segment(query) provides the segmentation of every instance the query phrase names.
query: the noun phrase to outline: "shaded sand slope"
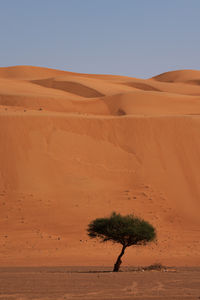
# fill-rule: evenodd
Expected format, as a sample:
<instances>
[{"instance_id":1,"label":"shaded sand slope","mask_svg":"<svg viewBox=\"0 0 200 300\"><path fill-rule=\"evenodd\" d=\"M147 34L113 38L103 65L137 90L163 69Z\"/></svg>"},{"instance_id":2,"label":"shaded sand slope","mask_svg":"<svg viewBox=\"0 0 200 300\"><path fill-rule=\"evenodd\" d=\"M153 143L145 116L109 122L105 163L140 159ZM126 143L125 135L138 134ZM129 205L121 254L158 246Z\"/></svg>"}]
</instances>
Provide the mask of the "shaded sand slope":
<instances>
[{"instance_id":1,"label":"shaded sand slope","mask_svg":"<svg viewBox=\"0 0 200 300\"><path fill-rule=\"evenodd\" d=\"M0 265L111 265L119 251L119 247L88 240L85 230L89 221L97 217L108 215L114 210L124 213L134 213L150 221L158 230L158 242L145 247L129 248L123 262L128 265L149 264L156 261L170 265L200 265L200 221L199 217L200 175L200 138L199 97L162 92L129 87L123 83L131 80L138 83L144 81L116 76L105 76L73 74L64 74L64 80L60 75L50 74L44 79L45 68L42 72L30 76L26 73L28 79L11 78L2 78L0 87L1 95L11 95L14 103L9 98L5 98L0 107ZM105 95L92 98L74 93L74 86L66 85L68 90L41 85L41 80L48 80L55 77L54 82L61 80L63 87L65 79L85 86ZM31 80L40 80L36 85ZM39 111L38 104L44 108ZM106 92L110 84L110 92Z\"/></svg>"}]
</instances>

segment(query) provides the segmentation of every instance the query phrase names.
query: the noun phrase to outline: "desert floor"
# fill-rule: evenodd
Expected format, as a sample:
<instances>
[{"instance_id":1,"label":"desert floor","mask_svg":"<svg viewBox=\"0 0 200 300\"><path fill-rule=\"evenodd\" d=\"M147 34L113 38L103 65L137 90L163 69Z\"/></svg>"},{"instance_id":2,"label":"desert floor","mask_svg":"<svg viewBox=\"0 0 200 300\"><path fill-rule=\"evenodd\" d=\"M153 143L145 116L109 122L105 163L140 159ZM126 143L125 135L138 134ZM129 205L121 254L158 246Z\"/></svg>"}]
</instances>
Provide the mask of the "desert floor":
<instances>
[{"instance_id":1,"label":"desert floor","mask_svg":"<svg viewBox=\"0 0 200 300\"><path fill-rule=\"evenodd\" d=\"M59 267L19 268L0 268L0 299L9 300L47 299L62 300L67 299L71 300L75 299L102 300L119 299L117 300L132 299L143 299L147 300L151 299L200 299L200 268L181 268L168 270L167 272L155 271L146 271L142 272L130 271L130 268L118 273L114 273L110 272L111 268L91 267Z\"/></svg>"}]
</instances>

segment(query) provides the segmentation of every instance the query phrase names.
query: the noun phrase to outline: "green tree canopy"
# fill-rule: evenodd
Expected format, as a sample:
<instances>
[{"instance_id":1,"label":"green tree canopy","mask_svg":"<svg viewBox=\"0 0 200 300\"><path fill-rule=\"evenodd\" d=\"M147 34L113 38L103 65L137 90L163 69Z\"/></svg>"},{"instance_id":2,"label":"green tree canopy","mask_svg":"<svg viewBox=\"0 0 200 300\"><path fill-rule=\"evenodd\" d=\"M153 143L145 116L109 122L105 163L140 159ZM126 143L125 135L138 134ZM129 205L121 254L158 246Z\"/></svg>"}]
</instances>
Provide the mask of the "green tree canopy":
<instances>
[{"instance_id":1,"label":"green tree canopy","mask_svg":"<svg viewBox=\"0 0 200 300\"><path fill-rule=\"evenodd\" d=\"M88 226L87 232L90 238L97 238L101 240L99 241L105 242L110 241L114 243L120 243L122 246L122 250L115 264L113 271L118 271L122 261L121 260L126 248L133 245L144 245L148 242L155 240L156 236L156 232L154 228L151 224L144 220L134 216L135 215L129 215L123 216L114 212L107 218L98 218L92 221Z\"/></svg>"}]
</instances>

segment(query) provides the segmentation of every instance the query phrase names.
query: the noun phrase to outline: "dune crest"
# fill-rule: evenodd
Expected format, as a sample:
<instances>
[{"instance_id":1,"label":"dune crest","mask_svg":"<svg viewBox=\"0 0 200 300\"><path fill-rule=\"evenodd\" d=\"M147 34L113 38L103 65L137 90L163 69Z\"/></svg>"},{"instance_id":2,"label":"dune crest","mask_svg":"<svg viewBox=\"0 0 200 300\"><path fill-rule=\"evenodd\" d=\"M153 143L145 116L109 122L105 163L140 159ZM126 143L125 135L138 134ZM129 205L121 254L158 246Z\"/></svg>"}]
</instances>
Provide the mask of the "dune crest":
<instances>
[{"instance_id":1,"label":"dune crest","mask_svg":"<svg viewBox=\"0 0 200 300\"><path fill-rule=\"evenodd\" d=\"M165 82L172 82L170 83L177 82L187 82L190 80L200 80L200 71L196 70L176 70L178 71L174 71L163 73L152 78L155 80Z\"/></svg>"}]
</instances>

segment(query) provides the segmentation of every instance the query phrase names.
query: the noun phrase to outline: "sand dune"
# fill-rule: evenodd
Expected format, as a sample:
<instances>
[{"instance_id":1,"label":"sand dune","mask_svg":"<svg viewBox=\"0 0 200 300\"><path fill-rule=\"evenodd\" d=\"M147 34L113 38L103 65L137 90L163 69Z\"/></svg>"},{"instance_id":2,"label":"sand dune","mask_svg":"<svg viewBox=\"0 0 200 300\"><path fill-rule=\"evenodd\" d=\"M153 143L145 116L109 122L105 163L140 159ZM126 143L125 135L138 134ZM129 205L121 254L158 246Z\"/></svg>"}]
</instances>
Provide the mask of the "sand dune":
<instances>
[{"instance_id":1,"label":"sand dune","mask_svg":"<svg viewBox=\"0 0 200 300\"><path fill-rule=\"evenodd\" d=\"M50 79L43 80L37 81L38 80L33 81L33 83L50 88L61 90L72 93L73 94L78 95L82 97L89 98L95 98L104 96L104 95L97 91L80 83L69 81L54 80L50 78Z\"/></svg>"},{"instance_id":2,"label":"sand dune","mask_svg":"<svg viewBox=\"0 0 200 300\"><path fill-rule=\"evenodd\" d=\"M168 93L164 92L162 93L142 91L134 91L134 92L105 97L103 100L108 106L112 115L159 115L183 115L200 114L200 97L195 96L186 96Z\"/></svg>"},{"instance_id":3,"label":"sand dune","mask_svg":"<svg viewBox=\"0 0 200 300\"><path fill-rule=\"evenodd\" d=\"M134 213L152 222L158 230L158 242L148 246L128 249L124 262L128 265L148 264L156 261L170 265L200 265L200 221L199 217L200 175L200 141L199 137L200 127L200 98L197 94L200 89L198 85L188 84L188 80L197 80L198 71L177 71L179 75L165 73L163 83L155 78L146 80L120 76L79 74L36 67L0 68L0 220L0 265L112 265L119 250L118 246L102 244L88 239L85 230L89 221L97 217L108 215L114 210L123 213Z\"/></svg>"},{"instance_id":4,"label":"sand dune","mask_svg":"<svg viewBox=\"0 0 200 300\"><path fill-rule=\"evenodd\" d=\"M154 80L156 80L164 82L169 82L173 83L178 82L188 82L189 80L193 80L200 79L200 71L194 70L176 70L178 71L173 71L164 73L157 76L153 77Z\"/></svg>"},{"instance_id":5,"label":"sand dune","mask_svg":"<svg viewBox=\"0 0 200 300\"><path fill-rule=\"evenodd\" d=\"M61 76L64 74L68 73L68 72L46 68L30 66L14 66L10 67L0 68L0 77L5 78L23 80L30 80L46 78L54 76Z\"/></svg>"},{"instance_id":6,"label":"sand dune","mask_svg":"<svg viewBox=\"0 0 200 300\"><path fill-rule=\"evenodd\" d=\"M130 82L132 81L124 83L125 85L136 88L140 90L149 91L156 91L160 92L160 90L153 86L142 82Z\"/></svg>"}]
</instances>

